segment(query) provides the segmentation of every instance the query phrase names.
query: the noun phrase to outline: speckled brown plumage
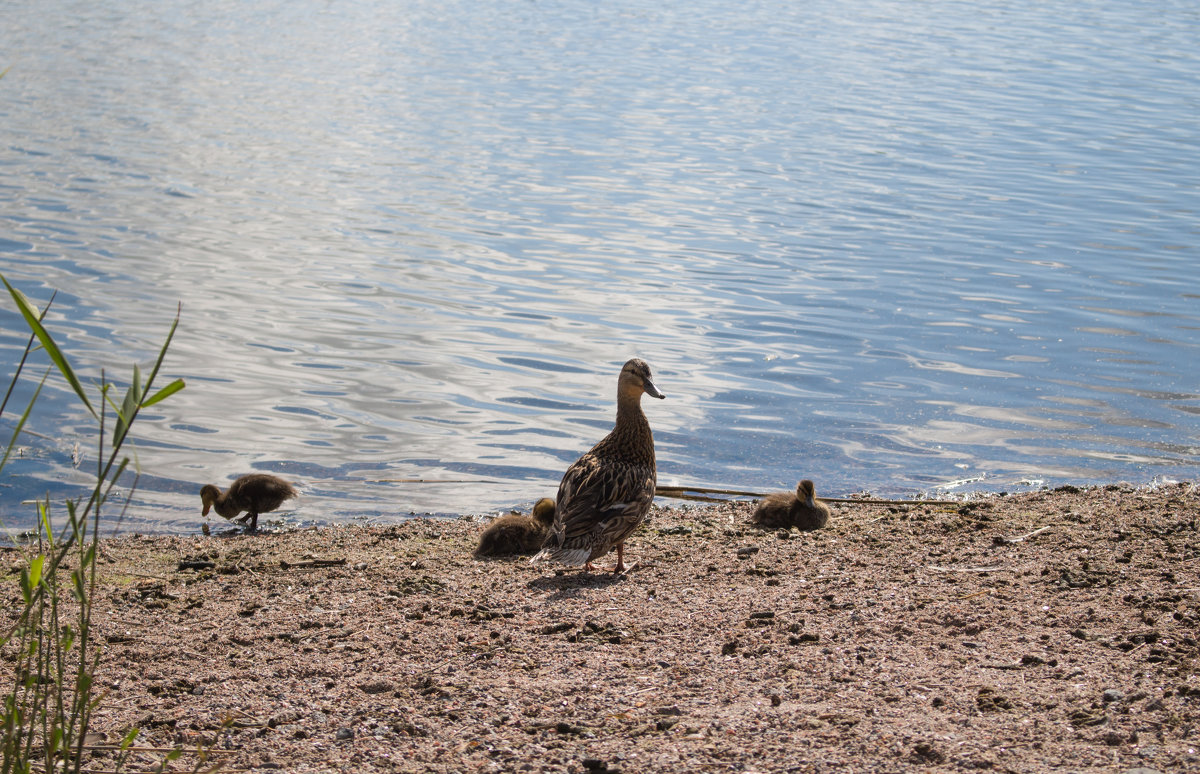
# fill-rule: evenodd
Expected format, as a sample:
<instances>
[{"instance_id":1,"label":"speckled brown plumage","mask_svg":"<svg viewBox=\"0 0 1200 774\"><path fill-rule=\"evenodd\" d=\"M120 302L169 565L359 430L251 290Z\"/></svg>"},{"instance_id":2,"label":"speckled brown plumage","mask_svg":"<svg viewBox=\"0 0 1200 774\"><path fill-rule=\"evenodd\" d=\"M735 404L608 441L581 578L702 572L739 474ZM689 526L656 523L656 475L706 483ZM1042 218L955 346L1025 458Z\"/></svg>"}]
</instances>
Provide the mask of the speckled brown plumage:
<instances>
[{"instance_id":1,"label":"speckled brown plumage","mask_svg":"<svg viewBox=\"0 0 1200 774\"><path fill-rule=\"evenodd\" d=\"M292 484L274 475L257 473L240 477L231 484L224 493L216 485L205 485L201 491L203 507L202 515L207 516L211 508L224 518L234 520L245 510L246 515L237 520L248 525L248 532L257 531L258 514L275 510L287 500L298 496Z\"/></svg>"},{"instance_id":2,"label":"speckled brown plumage","mask_svg":"<svg viewBox=\"0 0 1200 774\"><path fill-rule=\"evenodd\" d=\"M793 527L803 530L815 530L825 526L830 516L830 508L824 503L815 499L815 486L811 480L806 479L799 482L795 493L777 493L769 495L760 501L752 517L752 524L762 528L778 528L787 529Z\"/></svg>"},{"instance_id":3,"label":"speckled brown plumage","mask_svg":"<svg viewBox=\"0 0 1200 774\"><path fill-rule=\"evenodd\" d=\"M616 573L625 571L623 556L624 541L642 521L654 498L656 471L653 435L640 403L643 392L657 398L666 398L653 383L650 367L639 358L626 362L618 379L617 415L614 430L568 468L559 484L555 519L543 548L534 558L534 562L550 559L574 566L584 565L590 571L592 562L615 547L617 551Z\"/></svg>"},{"instance_id":4,"label":"speckled brown plumage","mask_svg":"<svg viewBox=\"0 0 1200 774\"><path fill-rule=\"evenodd\" d=\"M549 498L541 498L534 506L532 513L528 515L515 513L500 517L491 522L481 535L474 554L476 558L525 554L532 554L539 550L547 536L555 514L555 501Z\"/></svg>"}]
</instances>

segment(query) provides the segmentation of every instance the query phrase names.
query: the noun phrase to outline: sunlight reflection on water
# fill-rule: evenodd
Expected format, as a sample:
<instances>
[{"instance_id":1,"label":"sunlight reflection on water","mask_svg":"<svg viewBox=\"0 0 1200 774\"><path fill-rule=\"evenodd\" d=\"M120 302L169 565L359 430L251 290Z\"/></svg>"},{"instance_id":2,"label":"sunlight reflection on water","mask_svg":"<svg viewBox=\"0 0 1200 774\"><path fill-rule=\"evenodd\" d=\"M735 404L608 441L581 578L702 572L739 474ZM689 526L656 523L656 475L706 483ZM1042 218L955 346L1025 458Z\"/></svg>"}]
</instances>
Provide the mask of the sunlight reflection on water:
<instances>
[{"instance_id":1,"label":"sunlight reflection on water","mask_svg":"<svg viewBox=\"0 0 1200 774\"><path fill-rule=\"evenodd\" d=\"M961 480L964 487L1196 476L1196 358L1200 323L1194 291L1197 189L1187 158L1200 138L1194 11L1179 3L1152 18L1119 4L870 3L856 12L837 4L670 7L347 2L336 8L302 1L247 7L57 3L48 11L13 12L0 41L17 59L0 86L6 142L0 157L0 257L5 275L41 302L60 289L48 322L86 373L151 358L180 299L184 316L167 365L189 388L148 413L138 431L142 480L126 526L147 531L198 529L198 485L257 469L298 479L306 495L290 517L305 523L524 507L553 490L562 469L611 426L615 373L629 355L647 358L669 400L649 406L663 483L780 490L809 475L829 495L862 488L902 495ZM20 499L79 491L88 466L72 467L69 449L88 438L85 419L56 385L39 411L0 512L10 526L30 518ZM20 321L3 307L2 351L20 352ZM488 484L403 484L396 479L488 479Z\"/></svg>"}]
</instances>

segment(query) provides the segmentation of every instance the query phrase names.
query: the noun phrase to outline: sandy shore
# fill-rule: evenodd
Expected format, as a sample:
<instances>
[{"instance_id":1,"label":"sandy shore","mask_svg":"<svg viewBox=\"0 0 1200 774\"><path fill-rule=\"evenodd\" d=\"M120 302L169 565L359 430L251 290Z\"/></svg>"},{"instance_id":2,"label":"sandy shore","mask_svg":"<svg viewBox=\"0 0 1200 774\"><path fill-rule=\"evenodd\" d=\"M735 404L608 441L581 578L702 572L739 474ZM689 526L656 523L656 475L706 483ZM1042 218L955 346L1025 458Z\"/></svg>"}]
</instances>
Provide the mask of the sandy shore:
<instances>
[{"instance_id":1,"label":"sandy shore","mask_svg":"<svg viewBox=\"0 0 1200 774\"><path fill-rule=\"evenodd\" d=\"M1118 486L993 497L962 505L837 505L829 527L814 533L761 532L748 526L749 503L656 510L627 546L642 567L622 578L530 566L524 559L474 560L471 554L482 520L417 520L390 527L336 527L248 536L121 538L104 543L102 595L95 623L105 648L98 680L109 690L94 726L115 741L136 725L146 748L207 744L228 770L614 772L1200 771L1200 535L1200 491L1191 483L1145 489ZM91 768L110 769L113 761L99 751ZM162 754L138 753L136 772ZM197 761L190 753L172 765L178 770Z\"/></svg>"}]
</instances>

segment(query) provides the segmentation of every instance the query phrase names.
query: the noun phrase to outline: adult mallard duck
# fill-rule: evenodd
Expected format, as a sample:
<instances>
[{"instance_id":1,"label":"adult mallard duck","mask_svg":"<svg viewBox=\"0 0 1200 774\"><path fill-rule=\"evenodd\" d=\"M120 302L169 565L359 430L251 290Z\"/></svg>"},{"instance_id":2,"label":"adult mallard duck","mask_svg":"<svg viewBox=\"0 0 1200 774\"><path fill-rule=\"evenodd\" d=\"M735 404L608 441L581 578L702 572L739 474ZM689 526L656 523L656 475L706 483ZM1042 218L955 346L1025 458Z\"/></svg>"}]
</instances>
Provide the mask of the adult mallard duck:
<instances>
[{"instance_id":1,"label":"adult mallard duck","mask_svg":"<svg viewBox=\"0 0 1200 774\"><path fill-rule=\"evenodd\" d=\"M830 516L830 510L827 504L815 499L815 486L811 480L806 479L799 482L795 493L774 493L760 500L752 517L752 523L756 526L764 528L780 528L787 529L794 526L801 530L815 530L825 526Z\"/></svg>"},{"instance_id":2,"label":"adult mallard duck","mask_svg":"<svg viewBox=\"0 0 1200 774\"><path fill-rule=\"evenodd\" d=\"M224 493L215 485L206 485L201 490L203 508L202 515L207 516L211 507L224 518L232 520L245 510L246 515L237 520L248 525L248 532L256 532L258 514L276 509L285 501L298 495L291 483L272 475L257 473L237 478Z\"/></svg>"},{"instance_id":3,"label":"adult mallard duck","mask_svg":"<svg viewBox=\"0 0 1200 774\"><path fill-rule=\"evenodd\" d=\"M534 506L531 515L514 513L498 518L491 522L481 535L474 556L478 558L519 554L531 554L539 549L547 536L555 515L555 500L548 498L541 498Z\"/></svg>"},{"instance_id":4,"label":"adult mallard duck","mask_svg":"<svg viewBox=\"0 0 1200 774\"><path fill-rule=\"evenodd\" d=\"M618 381L616 423L611 432L567 469L558 488L555 518L542 549L531 561L536 562L551 559L592 571L592 562L615 547L618 552L614 573L624 572L623 549L625 540L642 521L654 498L656 479L655 453L651 429L641 407L642 393L661 399L667 397L653 384L650 366L640 359L631 359L623 366Z\"/></svg>"}]
</instances>

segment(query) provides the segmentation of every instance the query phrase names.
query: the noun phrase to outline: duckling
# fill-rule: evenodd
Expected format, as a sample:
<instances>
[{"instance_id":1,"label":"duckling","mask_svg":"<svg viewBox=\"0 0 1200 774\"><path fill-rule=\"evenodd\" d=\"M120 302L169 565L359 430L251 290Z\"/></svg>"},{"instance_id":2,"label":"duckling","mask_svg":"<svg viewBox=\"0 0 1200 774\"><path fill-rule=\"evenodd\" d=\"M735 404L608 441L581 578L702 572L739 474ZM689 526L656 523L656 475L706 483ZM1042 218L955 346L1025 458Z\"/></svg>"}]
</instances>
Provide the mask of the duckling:
<instances>
[{"instance_id":1,"label":"duckling","mask_svg":"<svg viewBox=\"0 0 1200 774\"><path fill-rule=\"evenodd\" d=\"M547 536L555 514L555 501L550 498L541 498L535 504L531 515L514 513L494 519L481 535L474 556L478 558L518 554L531 554L539 549Z\"/></svg>"},{"instance_id":2,"label":"duckling","mask_svg":"<svg viewBox=\"0 0 1200 774\"><path fill-rule=\"evenodd\" d=\"M291 484L273 475L257 473L240 477L234 481L224 493L215 485L206 485L201 490L203 508L202 515L207 516L211 507L225 519L234 520L243 510L248 512L237 521L245 525L249 522L247 532L257 532L257 520L259 513L276 510L286 500L297 497L297 492Z\"/></svg>"},{"instance_id":3,"label":"duckling","mask_svg":"<svg viewBox=\"0 0 1200 774\"><path fill-rule=\"evenodd\" d=\"M652 432L641 407L642 393L661 399L666 397L653 383L650 366L642 360L634 358L625 363L618 379L617 413L614 429L566 470L558 490L555 518L541 550L531 561L535 563L551 559L592 571L592 561L617 548L617 561L613 573L627 572L623 552L625 540L643 520L654 498L656 479L656 465Z\"/></svg>"},{"instance_id":4,"label":"duckling","mask_svg":"<svg viewBox=\"0 0 1200 774\"><path fill-rule=\"evenodd\" d=\"M830 510L827 504L815 499L815 486L811 480L806 479L799 482L795 493L773 493L759 501L751 521L756 526L769 529L780 528L787 529L794 526L801 530L815 530L825 526L830 516Z\"/></svg>"}]
</instances>

